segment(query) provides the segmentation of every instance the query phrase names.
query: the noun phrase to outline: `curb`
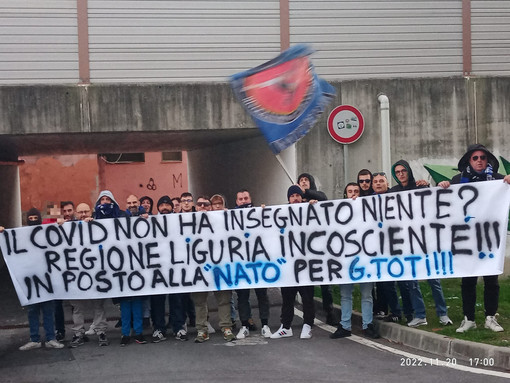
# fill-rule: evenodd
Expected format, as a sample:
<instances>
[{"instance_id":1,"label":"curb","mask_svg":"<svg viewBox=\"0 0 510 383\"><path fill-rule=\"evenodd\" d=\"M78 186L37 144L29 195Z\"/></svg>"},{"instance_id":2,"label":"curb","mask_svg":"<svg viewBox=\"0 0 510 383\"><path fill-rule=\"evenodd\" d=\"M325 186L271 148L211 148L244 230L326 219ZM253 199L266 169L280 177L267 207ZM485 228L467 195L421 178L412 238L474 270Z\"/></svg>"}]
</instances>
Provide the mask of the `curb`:
<instances>
[{"instance_id":1,"label":"curb","mask_svg":"<svg viewBox=\"0 0 510 383\"><path fill-rule=\"evenodd\" d=\"M510 347L495 346L452 338L405 326L394 323L387 323L379 320L375 320L378 326L381 337L391 342L401 344L417 350L423 351L447 358L453 358L461 360L468 363L473 367L483 367L488 366L483 363L490 363L490 367L499 368L505 370L510 370ZM361 328L361 314L357 312L353 312L352 323L353 327ZM315 302L316 312L323 312L321 298L315 297ZM340 306L334 304L333 310L336 317L340 319Z\"/></svg>"}]
</instances>

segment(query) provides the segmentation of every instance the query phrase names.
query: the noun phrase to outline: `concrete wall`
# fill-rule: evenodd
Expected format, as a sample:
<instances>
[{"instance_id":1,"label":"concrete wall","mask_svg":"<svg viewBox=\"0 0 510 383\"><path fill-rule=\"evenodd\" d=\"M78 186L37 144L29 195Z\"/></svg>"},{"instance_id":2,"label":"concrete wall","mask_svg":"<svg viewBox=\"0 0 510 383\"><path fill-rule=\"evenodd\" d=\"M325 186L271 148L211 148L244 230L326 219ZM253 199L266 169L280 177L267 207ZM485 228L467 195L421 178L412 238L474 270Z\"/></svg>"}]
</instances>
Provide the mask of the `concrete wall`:
<instances>
[{"instance_id":1,"label":"concrete wall","mask_svg":"<svg viewBox=\"0 0 510 383\"><path fill-rule=\"evenodd\" d=\"M474 79L453 78L445 80L427 79L360 80L336 83L337 97L311 132L297 144L297 171L306 170L322 181L322 189L329 197L340 198L345 184L355 180L358 170L365 168L375 171L382 171L379 103L377 97L379 93L387 94L390 103L391 151L392 163L402 158L410 161L417 176L424 179L429 175L420 165L424 163L450 165L455 166L469 144L477 142L483 143L496 154L509 158L510 126L510 78L480 78ZM335 106L347 104L357 107L365 118L365 131L361 138L347 147L347 174L344 174L344 146L332 140L327 130L327 115Z\"/></svg>"}]
</instances>

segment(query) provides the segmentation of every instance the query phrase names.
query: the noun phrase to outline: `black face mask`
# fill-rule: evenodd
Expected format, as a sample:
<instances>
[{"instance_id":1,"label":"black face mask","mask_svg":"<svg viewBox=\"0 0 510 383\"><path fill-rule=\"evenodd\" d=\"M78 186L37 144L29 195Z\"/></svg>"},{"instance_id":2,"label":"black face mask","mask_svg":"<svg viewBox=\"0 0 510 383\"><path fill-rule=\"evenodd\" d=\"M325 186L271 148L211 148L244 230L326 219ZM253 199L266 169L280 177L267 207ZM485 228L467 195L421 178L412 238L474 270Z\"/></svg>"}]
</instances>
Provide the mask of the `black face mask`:
<instances>
[{"instance_id":1,"label":"black face mask","mask_svg":"<svg viewBox=\"0 0 510 383\"><path fill-rule=\"evenodd\" d=\"M237 208L249 208L253 207L253 205L250 201L250 203L248 203L241 205L237 206Z\"/></svg>"}]
</instances>

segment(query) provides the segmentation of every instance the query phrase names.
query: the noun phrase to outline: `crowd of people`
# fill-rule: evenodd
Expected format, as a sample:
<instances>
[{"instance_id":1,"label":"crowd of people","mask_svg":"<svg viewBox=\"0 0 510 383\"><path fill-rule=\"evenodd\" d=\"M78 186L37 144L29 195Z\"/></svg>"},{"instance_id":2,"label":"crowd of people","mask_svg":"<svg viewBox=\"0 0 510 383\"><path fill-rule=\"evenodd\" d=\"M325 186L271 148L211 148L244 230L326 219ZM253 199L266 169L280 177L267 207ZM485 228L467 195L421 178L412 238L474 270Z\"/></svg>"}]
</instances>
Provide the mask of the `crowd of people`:
<instances>
[{"instance_id":1,"label":"crowd of people","mask_svg":"<svg viewBox=\"0 0 510 383\"><path fill-rule=\"evenodd\" d=\"M158 343L169 338L168 329L172 329L172 336L181 341L188 340L188 326L197 327L196 343L206 342L215 330L209 322L208 291L159 295L114 298L114 302L120 306L120 319L116 326L121 328L120 346L126 346L132 341L141 344L148 343L143 333L145 327L152 325L152 342ZM62 202L51 218L43 220L39 209L33 208L27 212L27 226L76 220L86 221L131 216L149 217L154 214L179 214L227 209L226 198L219 193L209 197L202 194L195 199L188 191L177 197L162 196L156 203L149 197L128 196L124 211L111 192L107 190L100 192L93 209L86 203ZM418 281L412 280L399 282L366 282L360 284L363 335L370 338L379 338L374 318L397 323L405 319L411 328L427 324L425 305ZM261 337L275 339L293 336L294 305L297 293L301 295L304 315L300 339L310 339L315 318L314 286L281 287L282 300L280 328L273 333L269 327L269 301L266 287L253 289L258 301ZM218 305L219 326L226 342L245 338L258 329L251 312L250 289L216 291L213 293ZM382 172L372 172L367 169L359 171L356 182L350 182L344 188L344 199L430 187L426 180L416 180L408 161L400 160L393 165L391 171L397 185L390 189L387 175ZM27 350L43 347L39 331L41 311L45 333L45 347L62 348L66 333L62 301L48 301L28 306L30 341L18 349ZM109 346L106 333L108 326L103 299L92 301L72 300L72 338L68 346L78 347L84 344L90 336L97 336L99 346ZM510 185L510 177L498 173L499 162L482 144L471 145L458 164L459 174L450 181L443 181L437 185L447 189L451 184L502 179ZM337 327L331 338L343 338L351 335L351 326L353 284L341 284L340 288L341 298L341 319L334 318L331 286L321 286L326 322ZM304 172L287 191L288 203L315 203L327 200L327 196L318 190L313 175ZM498 276L484 276L485 327L496 332L504 331L496 320L499 298ZM456 331L460 333L476 328L475 311L477 277L464 277L461 284L464 319ZM439 279L428 279L441 325L452 325ZM236 193L236 209L254 207L249 190L243 189ZM91 306L93 311L93 320L89 328L85 328L85 313ZM237 314L240 321L239 331L235 334ZM166 321L166 305L168 300L169 315ZM234 292L237 296L237 310L234 304ZM397 295L397 285L401 296Z\"/></svg>"}]
</instances>

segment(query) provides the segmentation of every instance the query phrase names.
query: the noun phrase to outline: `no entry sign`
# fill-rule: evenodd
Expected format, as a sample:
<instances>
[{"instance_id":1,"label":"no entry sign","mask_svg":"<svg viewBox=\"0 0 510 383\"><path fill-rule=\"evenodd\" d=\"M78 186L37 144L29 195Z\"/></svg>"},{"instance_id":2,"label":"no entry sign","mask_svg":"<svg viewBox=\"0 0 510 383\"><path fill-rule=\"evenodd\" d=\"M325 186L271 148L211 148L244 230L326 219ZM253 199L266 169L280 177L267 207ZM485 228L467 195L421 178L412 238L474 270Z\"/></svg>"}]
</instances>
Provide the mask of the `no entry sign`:
<instances>
[{"instance_id":1,"label":"no entry sign","mask_svg":"<svg viewBox=\"0 0 510 383\"><path fill-rule=\"evenodd\" d=\"M355 107L348 105L342 105L335 108L330 114L328 118L328 131L332 138L336 141L343 144L350 144L358 140L362 134L364 129L364 120L360 111Z\"/></svg>"}]
</instances>

